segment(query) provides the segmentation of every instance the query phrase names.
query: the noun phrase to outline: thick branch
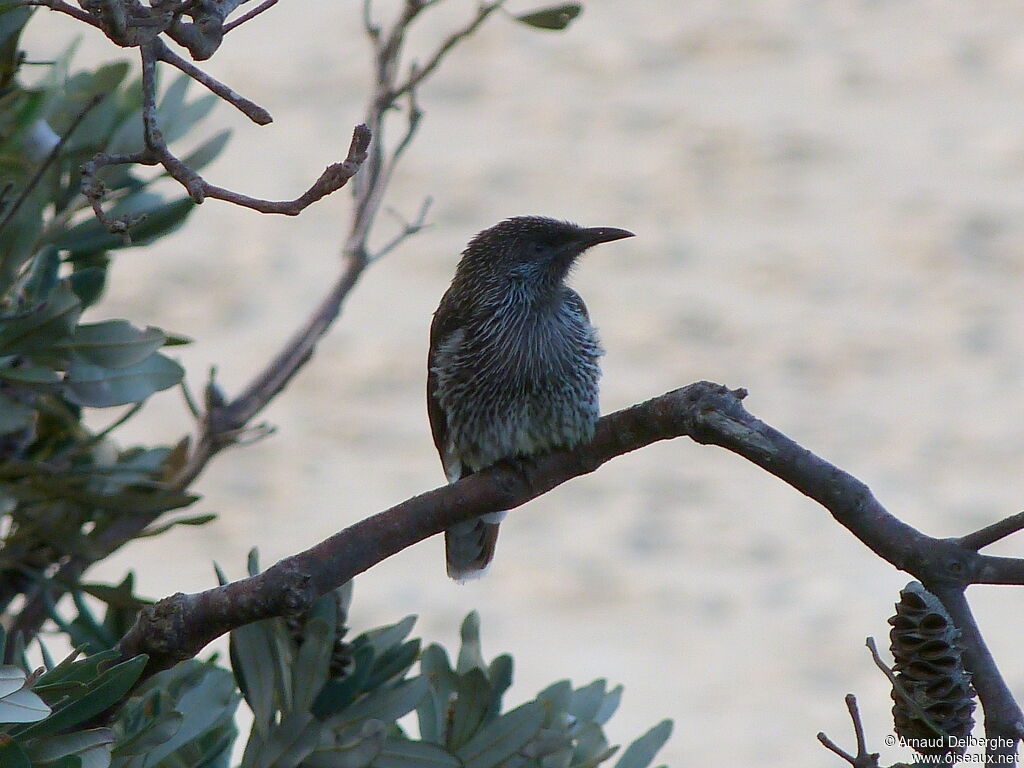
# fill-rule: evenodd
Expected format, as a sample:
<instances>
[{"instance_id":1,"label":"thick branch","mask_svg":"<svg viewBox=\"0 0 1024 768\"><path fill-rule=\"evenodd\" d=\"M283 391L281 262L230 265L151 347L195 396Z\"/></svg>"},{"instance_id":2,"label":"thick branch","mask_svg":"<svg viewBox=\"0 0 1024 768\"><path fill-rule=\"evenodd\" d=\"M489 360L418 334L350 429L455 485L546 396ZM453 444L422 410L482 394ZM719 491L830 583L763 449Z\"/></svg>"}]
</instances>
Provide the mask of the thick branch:
<instances>
[{"instance_id":1,"label":"thick branch","mask_svg":"<svg viewBox=\"0 0 1024 768\"><path fill-rule=\"evenodd\" d=\"M521 465L496 467L416 497L358 523L306 551L286 559L257 576L193 595L176 594L145 610L121 643L122 654L150 653L152 672L195 654L208 642L236 627L255 620L300 611L318 597L392 555L459 522L493 511L515 508L574 477L593 471L610 459L661 440L687 436L699 443L719 445L751 461L827 508L833 517L876 553L900 569L913 574L942 599L962 632L966 659L986 712L987 737L1005 739L1006 750L1015 751L1024 719L996 668L963 598L963 589L994 568L1021 561L983 556L950 540L932 538L901 522L881 506L865 484L807 450L744 410L741 400L747 393L707 382L699 382L600 419L593 441L574 450L552 453Z\"/></svg>"}]
</instances>

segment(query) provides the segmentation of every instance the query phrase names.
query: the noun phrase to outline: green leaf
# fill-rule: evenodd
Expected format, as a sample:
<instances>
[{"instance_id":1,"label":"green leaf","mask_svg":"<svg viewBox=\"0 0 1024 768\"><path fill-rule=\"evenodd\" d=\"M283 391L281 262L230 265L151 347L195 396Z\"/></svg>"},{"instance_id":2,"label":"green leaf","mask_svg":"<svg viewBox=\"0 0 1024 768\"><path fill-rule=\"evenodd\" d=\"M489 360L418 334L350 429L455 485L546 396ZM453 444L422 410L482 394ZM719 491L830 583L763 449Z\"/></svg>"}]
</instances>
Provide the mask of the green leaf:
<instances>
[{"instance_id":1,"label":"green leaf","mask_svg":"<svg viewBox=\"0 0 1024 768\"><path fill-rule=\"evenodd\" d=\"M617 762L615 768L646 768L652 761L654 757L671 735L673 724L672 720L666 719L659 723L632 743L625 751Z\"/></svg>"},{"instance_id":2,"label":"green leaf","mask_svg":"<svg viewBox=\"0 0 1024 768\"><path fill-rule=\"evenodd\" d=\"M137 328L126 320L112 320L93 324L82 324L77 327L70 339L58 346L74 352L83 360L96 366L111 369L118 369L136 365L147 358L164 344L166 337L161 330L150 326L143 330Z\"/></svg>"},{"instance_id":3,"label":"green leaf","mask_svg":"<svg viewBox=\"0 0 1024 768\"><path fill-rule=\"evenodd\" d=\"M353 650L354 666L352 672L344 678L337 680L332 680L325 684L313 703L311 710L318 719L325 720L341 712L352 703L363 689L371 671L374 654L372 647L363 646Z\"/></svg>"},{"instance_id":4,"label":"green leaf","mask_svg":"<svg viewBox=\"0 0 1024 768\"><path fill-rule=\"evenodd\" d=\"M176 519L160 525L147 527L144 531L137 535L136 538L154 537L161 534L174 527L179 525L190 526L199 526L204 525L216 519L217 515L213 513L208 513Z\"/></svg>"},{"instance_id":5,"label":"green leaf","mask_svg":"<svg viewBox=\"0 0 1024 768\"><path fill-rule=\"evenodd\" d=\"M92 305L101 295L105 287L107 274L107 268L98 266L89 266L74 270L68 279L71 288L84 307Z\"/></svg>"},{"instance_id":6,"label":"green leaf","mask_svg":"<svg viewBox=\"0 0 1024 768\"><path fill-rule=\"evenodd\" d=\"M457 683L456 677L451 667L446 651L438 644L431 644L422 653L420 659L420 668L421 676L427 679L430 687L430 693L421 702L417 709L417 714L421 736L424 740L439 744L444 742L448 706Z\"/></svg>"},{"instance_id":7,"label":"green leaf","mask_svg":"<svg viewBox=\"0 0 1024 768\"><path fill-rule=\"evenodd\" d=\"M255 726L260 733L265 734L274 716L274 674L275 662L271 650L272 641L269 628L266 622L257 622L235 629L230 633L229 650L232 667L240 689L254 716Z\"/></svg>"},{"instance_id":8,"label":"green leaf","mask_svg":"<svg viewBox=\"0 0 1024 768\"><path fill-rule=\"evenodd\" d=\"M21 689L25 684L27 676L21 668L13 665L2 665L0 668L0 698L7 696Z\"/></svg>"},{"instance_id":9,"label":"green leaf","mask_svg":"<svg viewBox=\"0 0 1024 768\"><path fill-rule=\"evenodd\" d=\"M73 360L64 383L65 396L79 406L98 407L108 407L143 401L154 393L174 386L183 378L184 370L178 363L157 353L134 365L117 369L109 369L78 360Z\"/></svg>"},{"instance_id":10,"label":"green leaf","mask_svg":"<svg viewBox=\"0 0 1024 768\"><path fill-rule=\"evenodd\" d=\"M415 662L419 655L421 640L413 639L399 646L388 649L385 653L374 660L373 669L364 686L365 689L374 689L379 687L389 680L402 676Z\"/></svg>"},{"instance_id":11,"label":"green leaf","mask_svg":"<svg viewBox=\"0 0 1024 768\"><path fill-rule=\"evenodd\" d=\"M54 240L54 245L63 250L70 251L72 260L88 255L148 243L180 226L196 204L189 198L185 197L168 203L155 196L147 196L139 201L140 195L128 196L124 202L114 206L108 213L114 217L126 215L134 216L145 215L145 219L130 229L131 242L127 244L120 233L112 233L94 217L64 232Z\"/></svg>"},{"instance_id":12,"label":"green leaf","mask_svg":"<svg viewBox=\"0 0 1024 768\"><path fill-rule=\"evenodd\" d=\"M58 284L58 273L60 265L60 257L56 248L52 246L44 246L35 256L32 266L24 287L24 295L28 305L35 305L45 301Z\"/></svg>"},{"instance_id":13,"label":"green leaf","mask_svg":"<svg viewBox=\"0 0 1024 768\"><path fill-rule=\"evenodd\" d=\"M62 285L51 294L48 300L28 315L14 319L0 320L0 355L7 355L36 352L41 351L70 334L78 319L81 309L79 301L67 285Z\"/></svg>"},{"instance_id":14,"label":"green leaf","mask_svg":"<svg viewBox=\"0 0 1024 768\"><path fill-rule=\"evenodd\" d=\"M465 618L460 629L461 643L456 669L460 675L465 674L475 668L486 671L487 665L483 657L480 639L480 617L476 611L471 611Z\"/></svg>"},{"instance_id":15,"label":"green leaf","mask_svg":"<svg viewBox=\"0 0 1024 768\"><path fill-rule=\"evenodd\" d=\"M378 657L400 643L406 638L413 628L417 617L410 614L395 624L365 632L352 641L352 645L357 648L366 644L373 648Z\"/></svg>"},{"instance_id":16,"label":"green leaf","mask_svg":"<svg viewBox=\"0 0 1024 768\"><path fill-rule=\"evenodd\" d=\"M335 635L335 627L318 618L307 620L303 628L303 639L294 664L292 677L293 705L295 709L305 711L309 710L328 679L331 655L334 647Z\"/></svg>"},{"instance_id":17,"label":"green leaf","mask_svg":"<svg viewBox=\"0 0 1024 768\"><path fill-rule=\"evenodd\" d=\"M60 375L53 370L44 366L34 365L22 365L17 367L11 366L0 366L0 378L28 385L51 385L58 384L61 380Z\"/></svg>"},{"instance_id":18,"label":"green leaf","mask_svg":"<svg viewBox=\"0 0 1024 768\"><path fill-rule=\"evenodd\" d=\"M565 3L514 16L517 21L535 28L550 30L564 30L582 11L582 6L578 3Z\"/></svg>"},{"instance_id":19,"label":"green leaf","mask_svg":"<svg viewBox=\"0 0 1024 768\"><path fill-rule=\"evenodd\" d=\"M8 434L28 427L31 423L35 412L32 408L20 402L13 400L0 392L0 436Z\"/></svg>"},{"instance_id":20,"label":"green leaf","mask_svg":"<svg viewBox=\"0 0 1024 768\"><path fill-rule=\"evenodd\" d=\"M604 725L616 711L620 703L623 691L623 685L618 685L606 694L604 699L593 721Z\"/></svg>"},{"instance_id":21,"label":"green leaf","mask_svg":"<svg viewBox=\"0 0 1024 768\"><path fill-rule=\"evenodd\" d=\"M0 723L31 723L39 721L50 715L50 707L35 693L27 689L20 689L0 699Z\"/></svg>"},{"instance_id":22,"label":"green leaf","mask_svg":"<svg viewBox=\"0 0 1024 768\"><path fill-rule=\"evenodd\" d=\"M106 710L120 700L140 676L148 660L148 656L143 654L110 668L103 672L90 684L88 692L79 698L66 704L58 709L47 719L20 732L19 738L37 738L70 728Z\"/></svg>"},{"instance_id":23,"label":"green leaf","mask_svg":"<svg viewBox=\"0 0 1024 768\"><path fill-rule=\"evenodd\" d=\"M83 768L107 768L111 761L111 751L114 738L113 732L107 728L96 728L34 740L27 752L34 763L49 763L63 757L71 755L78 756L82 761Z\"/></svg>"},{"instance_id":24,"label":"green leaf","mask_svg":"<svg viewBox=\"0 0 1024 768\"><path fill-rule=\"evenodd\" d=\"M366 720L355 737L329 746L317 748L303 763L303 768L363 768L367 768L380 753L385 743L387 726L379 720Z\"/></svg>"},{"instance_id":25,"label":"green leaf","mask_svg":"<svg viewBox=\"0 0 1024 768\"><path fill-rule=\"evenodd\" d=\"M363 697L339 714L327 721L329 726L336 729L346 725L372 718L391 723L413 710L427 691L426 681L420 676L400 683L392 688L380 689Z\"/></svg>"},{"instance_id":26,"label":"green leaf","mask_svg":"<svg viewBox=\"0 0 1024 768\"><path fill-rule=\"evenodd\" d=\"M618 747L610 747L601 727L596 722L587 722L581 726L575 734L577 742L570 764L575 768L592 768L607 760L618 751Z\"/></svg>"},{"instance_id":27,"label":"green leaf","mask_svg":"<svg viewBox=\"0 0 1024 768\"><path fill-rule=\"evenodd\" d=\"M373 768L461 768L461 762L454 756L435 744L399 738L389 738L385 743L383 749L373 762Z\"/></svg>"},{"instance_id":28,"label":"green leaf","mask_svg":"<svg viewBox=\"0 0 1024 768\"><path fill-rule=\"evenodd\" d=\"M523 705L507 713L480 730L470 741L457 750L456 756L462 760L464 768L493 768L513 756L527 744L536 737L543 723L546 708L541 702L535 701Z\"/></svg>"},{"instance_id":29,"label":"green leaf","mask_svg":"<svg viewBox=\"0 0 1024 768\"><path fill-rule=\"evenodd\" d=\"M5 744L0 744L0 764L5 768L32 768L31 762L22 747L16 742L13 741Z\"/></svg>"},{"instance_id":30,"label":"green leaf","mask_svg":"<svg viewBox=\"0 0 1024 768\"><path fill-rule=\"evenodd\" d=\"M233 717L239 701L232 675L226 670L194 660L189 665L202 674L198 679L190 678L173 708L183 715L183 719L171 738L152 748L146 755L148 765L156 765L190 744L194 744L205 735L228 726L233 729Z\"/></svg>"},{"instance_id":31,"label":"green leaf","mask_svg":"<svg viewBox=\"0 0 1024 768\"><path fill-rule=\"evenodd\" d=\"M605 693L607 681L602 678L594 681L588 685L578 688L573 692L571 704L568 708L568 712L581 722L588 722L595 721L599 711L605 699Z\"/></svg>"},{"instance_id":32,"label":"green leaf","mask_svg":"<svg viewBox=\"0 0 1024 768\"><path fill-rule=\"evenodd\" d=\"M473 669L458 679L457 690L457 697L451 711L451 722L447 742L448 749L456 750L470 740L477 731L493 707L493 692L482 670Z\"/></svg>"},{"instance_id":33,"label":"green leaf","mask_svg":"<svg viewBox=\"0 0 1024 768\"><path fill-rule=\"evenodd\" d=\"M219 132L204 142L191 153L181 159L183 163L194 170L199 171L215 159L223 150L227 144L232 134L231 129L226 129Z\"/></svg>"},{"instance_id":34,"label":"green leaf","mask_svg":"<svg viewBox=\"0 0 1024 768\"><path fill-rule=\"evenodd\" d=\"M113 752L115 757L119 758L149 753L158 746L166 742L178 732L184 719L182 713L175 711L164 712L144 723L143 727L128 739L118 743Z\"/></svg>"}]
</instances>

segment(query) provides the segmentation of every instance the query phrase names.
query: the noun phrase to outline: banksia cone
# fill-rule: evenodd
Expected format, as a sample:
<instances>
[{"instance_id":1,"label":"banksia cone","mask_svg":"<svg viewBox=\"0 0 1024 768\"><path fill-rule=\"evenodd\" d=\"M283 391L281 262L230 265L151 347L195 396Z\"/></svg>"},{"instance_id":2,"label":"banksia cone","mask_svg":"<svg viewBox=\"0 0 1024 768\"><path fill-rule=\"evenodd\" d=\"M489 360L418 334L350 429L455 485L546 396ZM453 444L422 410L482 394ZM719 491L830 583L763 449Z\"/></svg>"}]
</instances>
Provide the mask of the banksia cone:
<instances>
[{"instance_id":1,"label":"banksia cone","mask_svg":"<svg viewBox=\"0 0 1024 768\"><path fill-rule=\"evenodd\" d=\"M944 756L950 765L964 754L968 737L974 725L973 712L975 705L970 673L964 669L959 641L960 634L939 599L917 582L911 582L901 592L895 615L889 619L891 644L890 649L895 660L894 671L903 691L912 700L912 704L894 687L892 695L894 701L893 714L896 734L918 754Z\"/></svg>"}]
</instances>

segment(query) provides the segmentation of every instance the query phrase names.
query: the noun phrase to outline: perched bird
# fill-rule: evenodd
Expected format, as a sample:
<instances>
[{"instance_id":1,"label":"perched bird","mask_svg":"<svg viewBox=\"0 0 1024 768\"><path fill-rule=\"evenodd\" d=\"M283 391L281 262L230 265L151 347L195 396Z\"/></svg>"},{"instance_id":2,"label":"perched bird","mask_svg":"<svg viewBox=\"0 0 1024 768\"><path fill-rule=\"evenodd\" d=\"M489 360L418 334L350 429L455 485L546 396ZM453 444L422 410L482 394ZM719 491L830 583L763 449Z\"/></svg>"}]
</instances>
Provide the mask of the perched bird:
<instances>
[{"instance_id":1,"label":"perched bird","mask_svg":"<svg viewBox=\"0 0 1024 768\"><path fill-rule=\"evenodd\" d=\"M549 218L531 216L511 218L477 234L465 249L452 282L441 301L432 321L428 362L427 403L432 434L449 483L503 460L515 460L581 444L592 437L598 416L598 359L603 353L582 298L563 282L578 256L594 245L633 236L628 230L607 227L587 228ZM462 523L445 531L447 575L460 581L480 575L493 558L502 511Z\"/></svg>"}]
</instances>

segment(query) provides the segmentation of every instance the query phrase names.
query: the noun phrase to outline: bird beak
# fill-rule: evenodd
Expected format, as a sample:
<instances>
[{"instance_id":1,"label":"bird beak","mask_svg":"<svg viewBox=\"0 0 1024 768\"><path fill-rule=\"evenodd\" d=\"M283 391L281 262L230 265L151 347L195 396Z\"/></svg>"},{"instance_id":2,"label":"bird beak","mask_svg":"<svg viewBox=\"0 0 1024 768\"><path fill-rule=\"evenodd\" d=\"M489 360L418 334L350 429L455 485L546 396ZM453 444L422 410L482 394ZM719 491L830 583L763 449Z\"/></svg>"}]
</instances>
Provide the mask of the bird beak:
<instances>
[{"instance_id":1,"label":"bird beak","mask_svg":"<svg viewBox=\"0 0 1024 768\"><path fill-rule=\"evenodd\" d=\"M582 230L578 243L581 250L584 250L598 244L609 242L635 236L632 232L623 229L608 227L595 227Z\"/></svg>"}]
</instances>

